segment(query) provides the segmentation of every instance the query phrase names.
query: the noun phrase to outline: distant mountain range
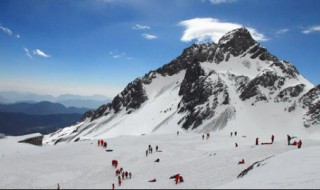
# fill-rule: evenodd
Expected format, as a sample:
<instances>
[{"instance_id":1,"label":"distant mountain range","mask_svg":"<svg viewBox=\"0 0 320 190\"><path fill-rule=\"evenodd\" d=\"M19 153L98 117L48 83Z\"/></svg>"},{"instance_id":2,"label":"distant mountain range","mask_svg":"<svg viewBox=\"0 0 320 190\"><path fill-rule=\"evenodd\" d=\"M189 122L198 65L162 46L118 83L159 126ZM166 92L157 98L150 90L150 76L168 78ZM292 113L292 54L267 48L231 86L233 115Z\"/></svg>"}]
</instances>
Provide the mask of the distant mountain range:
<instances>
[{"instance_id":1,"label":"distant mountain range","mask_svg":"<svg viewBox=\"0 0 320 190\"><path fill-rule=\"evenodd\" d=\"M34 103L43 101L47 101L51 102L60 103L67 107L71 107L86 108L95 109L99 107L100 105L105 104L110 102L111 100L106 97L101 95L85 96L66 94L56 97L49 95L41 95L33 93L24 93L12 91L4 91L0 92L0 103L3 104L9 104L21 102Z\"/></svg>"},{"instance_id":2,"label":"distant mountain range","mask_svg":"<svg viewBox=\"0 0 320 190\"><path fill-rule=\"evenodd\" d=\"M32 103L26 103L4 104L0 104L0 133L3 133L7 135L23 135L31 133L40 133L45 134L53 132L59 128L65 127L74 123L80 120L84 112L91 110L87 108L65 107L64 105L57 103L46 102Z\"/></svg>"},{"instance_id":3,"label":"distant mountain range","mask_svg":"<svg viewBox=\"0 0 320 190\"><path fill-rule=\"evenodd\" d=\"M55 131L60 128L68 126L78 121L82 116L81 114L61 114L39 115L32 115L21 113L8 113L0 112L0 133L7 135L11 135L15 136L24 135L28 134L35 133L47 134Z\"/></svg>"},{"instance_id":4,"label":"distant mountain range","mask_svg":"<svg viewBox=\"0 0 320 190\"><path fill-rule=\"evenodd\" d=\"M29 114L39 115L60 114L69 114L73 113L82 114L91 109L86 108L66 107L64 105L57 103L53 103L45 101L44 102L34 103L25 103L5 104L0 104L0 112L22 113Z\"/></svg>"}]
</instances>

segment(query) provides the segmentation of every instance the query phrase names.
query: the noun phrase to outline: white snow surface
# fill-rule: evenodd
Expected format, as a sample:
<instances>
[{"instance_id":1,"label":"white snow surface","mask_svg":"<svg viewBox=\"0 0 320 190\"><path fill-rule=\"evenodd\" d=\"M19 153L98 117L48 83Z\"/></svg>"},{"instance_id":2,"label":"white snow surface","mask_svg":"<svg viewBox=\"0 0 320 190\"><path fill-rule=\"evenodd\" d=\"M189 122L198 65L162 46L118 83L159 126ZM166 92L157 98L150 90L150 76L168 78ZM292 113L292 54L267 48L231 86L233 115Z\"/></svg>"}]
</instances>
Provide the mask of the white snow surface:
<instances>
[{"instance_id":1,"label":"white snow surface","mask_svg":"<svg viewBox=\"0 0 320 190\"><path fill-rule=\"evenodd\" d=\"M7 137L0 140L0 189L10 189L15 188L31 189L40 188L49 189L56 188L58 182L61 189L100 189L111 188L113 182L116 189L178 189L253 188L320 188L320 167L319 163L320 153L320 140L302 139L303 143L301 150L294 146L288 146L285 137L275 136L275 142L271 145L254 145L254 139L259 136L252 136L239 132L237 136L223 135L210 132L210 138L202 140L202 134L180 132L180 136L175 133L145 135L141 136L129 136L125 135L104 139L108 144L107 150L112 148L113 152L106 152L104 148L98 146L96 140L81 141L73 143L64 143L53 146L45 145L41 147L17 142L33 135L18 137ZM113 159L119 160L119 167L123 167L124 171L132 172L133 178L123 180L122 185L118 186L115 168L110 164ZM241 171L247 168L255 162L263 160L271 156L271 158L263 161L260 167L256 167L242 178L237 178ZM173 179L168 179L176 173L180 174L185 178L183 183L175 184ZM153 153L146 156L145 152L149 144L153 147ZM271 138L260 138L260 142L269 142ZM245 164L237 165L241 159L245 159ZM156 144L162 152L155 152ZM147 182L154 178L158 181L154 183ZM157 158L161 159L159 163L154 162ZM236 143L240 144L238 148L234 147ZM300 139L299 135L295 140Z\"/></svg>"}]
</instances>

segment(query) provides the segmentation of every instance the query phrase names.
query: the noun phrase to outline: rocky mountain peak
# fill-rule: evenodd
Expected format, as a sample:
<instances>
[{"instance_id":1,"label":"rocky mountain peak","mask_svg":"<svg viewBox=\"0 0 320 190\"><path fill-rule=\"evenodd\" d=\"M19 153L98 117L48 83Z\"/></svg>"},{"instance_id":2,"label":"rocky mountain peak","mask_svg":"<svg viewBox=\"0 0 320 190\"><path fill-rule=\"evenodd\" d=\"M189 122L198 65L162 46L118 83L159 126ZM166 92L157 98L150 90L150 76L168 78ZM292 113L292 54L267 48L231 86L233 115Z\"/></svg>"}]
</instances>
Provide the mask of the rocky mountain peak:
<instances>
[{"instance_id":1,"label":"rocky mountain peak","mask_svg":"<svg viewBox=\"0 0 320 190\"><path fill-rule=\"evenodd\" d=\"M271 55L268 51L257 42L253 39L250 33L247 28L241 27L243 28L236 29L231 31L226 34L220 39L218 43L218 47L214 57L214 61L218 64L223 61L228 61L231 55L235 57L240 56L244 56L247 54L251 55L250 57L253 59L258 58L263 61L266 61L264 60L275 62L279 60L275 57L276 56Z\"/></svg>"},{"instance_id":2,"label":"rocky mountain peak","mask_svg":"<svg viewBox=\"0 0 320 190\"><path fill-rule=\"evenodd\" d=\"M223 45L225 44L231 46L231 45L234 46L245 43L245 44L250 45L247 47L249 47L256 43L256 42L252 37L249 31L244 27L243 27L231 31L227 33L220 39L218 43L219 45Z\"/></svg>"}]
</instances>

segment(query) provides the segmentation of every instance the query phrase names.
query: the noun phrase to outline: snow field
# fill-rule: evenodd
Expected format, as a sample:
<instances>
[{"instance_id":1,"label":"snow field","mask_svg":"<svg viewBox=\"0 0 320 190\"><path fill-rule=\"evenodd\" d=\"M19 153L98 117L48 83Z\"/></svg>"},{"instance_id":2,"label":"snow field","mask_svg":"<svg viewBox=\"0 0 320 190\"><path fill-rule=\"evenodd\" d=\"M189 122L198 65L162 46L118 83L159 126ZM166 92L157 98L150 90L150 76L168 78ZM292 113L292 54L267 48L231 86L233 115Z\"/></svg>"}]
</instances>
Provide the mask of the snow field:
<instances>
[{"instance_id":1,"label":"snow field","mask_svg":"<svg viewBox=\"0 0 320 190\"><path fill-rule=\"evenodd\" d=\"M61 189L70 188L111 188L114 182L116 189L126 189L130 188L143 189L169 189L212 188L229 187L233 188L246 187L281 187L319 187L320 182L312 174L319 176L319 166L314 166L320 155L319 151L315 151L320 145L320 141L303 139L303 144L301 150L294 146L288 146L286 141L276 137L274 145L263 145L255 146L254 138L245 135L238 132L238 136L211 134L209 139L202 140L202 134L191 134L181 132L178 137L176 133L166 134L157 134L138 136L122 136L106 139L109 149L113 149L113 152L106 152L103 147L98 147L96 140L81 141L74 143L59 144L55 146L45 145L41 147L25 144L15 143L26 137L9 137L0 140L1 159L0 164L0 178L5 180L0 180L0 188L55 188L59 182ZM110 164L113 159L119 160L118 168L123 167L124 171L132 172L132 179L125 179L119 188L115 174L115 168ZM266 161L267 164L251 171L243 179L237 179L238 174L255 162L274 155L276 156ZM301 178L301 174L290 167L297 166L301 159L305 166L305 177ZM184 178L185 182L177 184L169 177L179 172ZM286 174L279 180L272 176L274 171L281 171ZM146 157L145 153L149 144L153 147L153 152ZM310 178L310 183L298 184L300 178L303 182ZM158 182L152 183L147 182L155 177ZM245 164L237 165L241 159L245 159ZM251 177L256 177L258 182L251 182ZM155 152L156 144L162 152ZM159 163L154 162L157 158L161 159ZM235 149L235 141L240 145ZM267 138L260 141L271 141ZM296 183L291 183L294 178ZM300 164L298 169L304 165ZM309 154L309 150L314 153ZM266 181L260 183L262 179Z\"/></svg>"}]
</instances>

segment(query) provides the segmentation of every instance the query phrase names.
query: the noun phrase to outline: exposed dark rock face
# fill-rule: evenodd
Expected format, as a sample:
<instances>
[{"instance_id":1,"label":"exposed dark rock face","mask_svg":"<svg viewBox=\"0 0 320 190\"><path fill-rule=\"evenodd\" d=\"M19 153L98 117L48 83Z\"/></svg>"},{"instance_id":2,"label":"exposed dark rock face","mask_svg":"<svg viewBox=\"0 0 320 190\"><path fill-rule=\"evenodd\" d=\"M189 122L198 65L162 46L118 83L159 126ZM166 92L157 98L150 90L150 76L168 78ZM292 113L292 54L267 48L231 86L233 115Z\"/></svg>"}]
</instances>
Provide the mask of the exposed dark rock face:
<instances>
[{"instance_id":1,"label":"exposed dark rock face","mask_svg":"<svg viewBox=\"0 0 320 190\"><path fill-rule=\"evenodd\" d=\"M109 104L103 105L98 108L98 109L94 111L92 116L91 117L91 121L95 120L95 119L100 117L104 115L107 110L111 110L110 109L112 105L110 102ZM87 114L90 115L90 113Z\"/></svg>"},{"instance_id":2,"label":"exposed dark rock face","mask_svg":"<svg viewBox=\"0 0 320 190\"><path fill-rule=\"evenodd\" d=\"M86 120L84 119L91 116L91 121L92 121L104 115L108 115L112 111L114 111L114 113L117 113L123 109L124 109L130 113L131 113L131 109L138 109L141 105L143 103L148 99L143 88L142 78L137 78L137 79L133 81L134 82L128 84L124 90L114 98L112 102L108 104L100 106L98 109L93 112L88 112L84 115L82 120Z\"/></svg>"},{"instance_id":3,"label":"exposed dark rock face","mask_svg":"<svg viewBox=\"0 0 320 190\"><path fill-rule=\"evenodd\" d=\"M183 112L187 112L187 114L179 123L183 122L182 128L189 129L192 125L192 129L194 129L201 125L204 120L212 118L218 105L224 104L225 105L229 104L229 95L227 91L227 87L215 72L213 71L207 74L203 70L199 65L196 64L187 69L185 77L181 85L179 95L183 97L179 105L179 113ZM220 94L223 97L220 103L218 97ZM209 103L209 97L213 96L213 101ZM212 78L216 78L218 80L212 80Z\"/></svg>"},{"instance_id":4,"label":"exposed dark rock face","mask_svg":"<svg viewBox=\"0 0 320 190\"><path fill-rule=\"evenodd\" d=\"M237 29L229 32L220 39L218 44L219 44L220 51L224 53L229 52L234 56L238 56L242 54L247 51L250 47L256 44L256 42L252 37L248 30L245 28L240 28L242 29Z\"/></svg>"},{"instance_id":5,"label":"exposed dark rock face","mask_svg":"<svg viewBox=\"0 0 320 190\"><path fill-rule=\"evenodd\" d=\"M304 84L298 84L300 85L293 86L286 88L279 92L279 93L275 98L275 102L289 102L291 101L293 97L298 97L304 89L306 85Z\"/></svg>"},{"instance_id":6,"label":"exposed dark rock face","mask_svg":"<svg viewBox=\"0 0 320 190\"><path fill-rule=\"evenodd\" d=\"M143 88L142 81L139 77L138 79L137 79L131 83L129 83L125 89L118 95L116 96L112 102L112 107L115 112L116 113L120 111L121 107L123 107L127 109L125 110L134 109L138 109L141 105L142 103L148 99Z\"/></svg>"},{"instance_id":7,"label":"exposed dark rock face","mask_svg":"<svg viewBox=\"0 0 320 190\"><path fill-rule=\"evenodd\" d=\"M43 146L42 145L43 136L36 136L38 137L34 137L28 138L24 140L19 141L19 143L27 143L39 146Z\"/></svg>"},{"instance_id":8,"label":"exposed dark rock face","mask_svg":"<svg viewBox=\"0 0 320 190\"><path fill-rule=\"evenodd\" d=\"M302 102L302 107L308 109L304 123L305 127L310 127L311 125L320 124L320 85L319 85L310 90L304 95L301 97L300 102Z\"/></svg>"},{"instance_id":9,"label":"exposed dark rock face","mask_svg":"<svg viewBox=\"0 0 320 190\"><path fill-rule=\"evenodd\" d=\"M251 35L249 31L245 28L240 28L229 32L220 39L218 44L218 48L214 58L217 64L224 60L228 61L230 54L234 56L235 57L242 55L243 56L247 53L251 54L251 58L254 59L258 57L259 59L263 61L267 60L272 61L276 61L278 60L275 56L271 55L268 51L254 40ZM226 55L225 57L223 56Z\"/></svg>"},{"instance_id":10,"label":"exposed dark rock face","mask_svg":"<svg viewBox=\"0 0 320 190\"><path fill-rule=\"evenodd\" d=\"M290 78L294 78L298 76L299 74L299 73L295 66L286 61L282 61L284 62L274 62L271 66L271 67L275 66L280 68L284 74Z\"/></svg>"},{"instance_id":11,"label":"exposed dark rock face","mask_svg":"<svg viewBox=\"0 0 320 190\"><path fill-rule=\"evenodd\" d=\"M208 61L212 61L213 59L214 54L217 48L217 44L213 43L208 43L210 44L194 44L190 47L185 49L181 55L169 63L160 68L155 71L159 73L164 76L167 75L171 76L185 69L190 65L201 62Z\"/></svg>"},{"instance_id":12,"label":"exposed dark rock face","mask_svg":"<svg viewBox=\"0 0 320 190\"><path fill-rule=\"evenodd\" d=\"M260 90L259 91L259 86L270 89L271 90L275 90L281 87L284 83L285 78L279 76L274 72L266 70L262 75L258 76L249 82L247 86L243 88L243 90L240 96L241 100L246 100L256 96L256 101L267 100L267 98L265 94L262 94Z\"/></svg>"}]
</instances>

